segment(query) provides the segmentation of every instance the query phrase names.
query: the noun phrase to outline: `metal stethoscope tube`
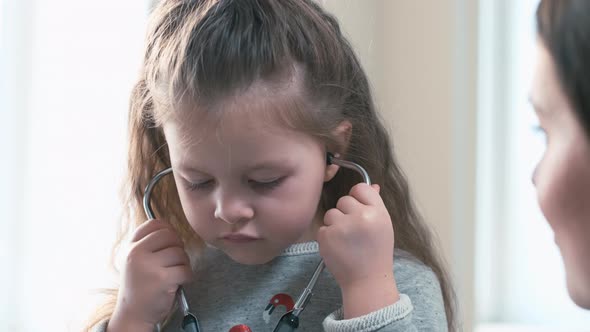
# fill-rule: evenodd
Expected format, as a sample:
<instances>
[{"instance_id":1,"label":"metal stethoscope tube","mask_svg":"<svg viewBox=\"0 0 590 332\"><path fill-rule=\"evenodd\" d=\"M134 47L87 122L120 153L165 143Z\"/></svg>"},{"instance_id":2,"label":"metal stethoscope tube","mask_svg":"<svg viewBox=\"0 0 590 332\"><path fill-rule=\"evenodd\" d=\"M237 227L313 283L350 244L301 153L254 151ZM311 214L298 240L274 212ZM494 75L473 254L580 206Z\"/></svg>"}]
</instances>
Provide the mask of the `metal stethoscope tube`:
<instances>
[{"instance_id":1,"label":"metal stethoscope tube","mask_svg":"<svg viewBox=\"0 0 590 332\"><path fill-rule=\"evenodd\" d=\"M305 308L313 294L313 290L319 278L325 267L323 258L318 264L311 278L306 287L295 303L294 309L283 315L273 332L283 332L294 331L299 325L299 316ZM177 295L178 299L178 303L184 315L182 327L185 332L200 332L198 321L195 315L191 313L184 291L183 287L179 286ZM146 187L143 199L143 207L148 218L155 219L155 216L151 207L150 202L151 194L154 187L161 178L173 172L171 168L167 168L154 176ZM356 171L362 176L363 180L366 184L371 185L371 181L369 176L365 169L356 163L335 158L332 154L328 153L327 160L327 164L333 164ZM156 327L157 331L161 331L159 323Z\"/></svg>"},{"instance_id":2,"label":"metal stethoscope tube","mask_svg":"<svg viewBox=\"0 0 590 332\"><path fill-rule=\"evenodd\" d=\"M186 332L199 332L200 329L198 321L195 315L191 313L184 291L183 287L179 286L177 293L177 301L183 313L182 329ZM156 219L150 204L151 194L154 187L161 178L171 173L172 173L172 168L167 168L154 176L146 187L143 199L143 206L146 214L149 219ZM161 330L160 323L155 327L158 332Z\"/></svg>"}]
</instances>

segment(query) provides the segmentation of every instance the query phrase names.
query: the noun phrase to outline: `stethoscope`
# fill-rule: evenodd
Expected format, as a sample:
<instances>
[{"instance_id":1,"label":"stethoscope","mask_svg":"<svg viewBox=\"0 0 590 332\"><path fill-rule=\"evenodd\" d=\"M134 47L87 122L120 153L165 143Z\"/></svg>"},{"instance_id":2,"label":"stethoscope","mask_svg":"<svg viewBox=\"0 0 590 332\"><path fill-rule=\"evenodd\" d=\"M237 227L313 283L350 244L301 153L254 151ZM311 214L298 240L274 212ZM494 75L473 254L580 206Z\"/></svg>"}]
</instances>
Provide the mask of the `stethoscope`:
<instances>
[{"instance_id":1,"label":"stethoscope","mask_svg":"<svg viewBox=\"0 0 590 332\"><path fill-rule=\"evenodd\" d=\"M322 258L316 268L309 282L297 300L292 310L289 311L283 315L275 327L274 332L284 332L295 331L299 326L299 317L309 302L313 294L313 290L319 278L325 267L324 260ZM191 313L185 294L183 287L179 286L177 293L177 299L179 306L183 313L182 328L185 332L200 332L198 320L195 315ZM143 199L143 207L148 218L156 219L150 204L151 192L159 180L172 172L172 168L170 167L158 173L151 179L146 188ZM333 164L356 171L362 176L363 180L366 184L371 185L370 177L364 168L356 163L335 158L331 153L327 153L327 165ZM156 327L157 332L161 330L159 323Z\"/></svg>"}]
</instances>

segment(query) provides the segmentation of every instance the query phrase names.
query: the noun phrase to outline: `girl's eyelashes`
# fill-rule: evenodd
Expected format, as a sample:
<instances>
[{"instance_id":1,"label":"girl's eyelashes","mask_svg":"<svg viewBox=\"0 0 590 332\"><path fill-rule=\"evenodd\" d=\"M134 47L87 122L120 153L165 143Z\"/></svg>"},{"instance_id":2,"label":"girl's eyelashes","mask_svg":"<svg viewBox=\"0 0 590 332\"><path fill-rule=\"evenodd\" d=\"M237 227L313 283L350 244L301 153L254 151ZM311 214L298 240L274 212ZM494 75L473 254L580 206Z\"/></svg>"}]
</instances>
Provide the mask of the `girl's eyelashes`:
<instances>
[{"instance_id":1,"label":"girl's eyelashes","mask_svg":"<svg viewBox=\"0 0 590 332\"><path fill-rule=\"evenodd\" d=\"M248 183L253 189L258 190L270 190L274 189L280 185L286 177L280 177L270 180L259 180L249 179ZM214 180L210 179L211 180L206 180L202 181L194 182L186 180L187 184L186 188L191 191L204 190L210 189L214 184Z\"/></svg>"},{"instance_id":2,"label":"girl's eyelashes","mask_svg":"<svg viewBox=\"0 0 590 332\"><path fill-rule=\"evenodd\" d=\"M278 177L278 178L271 180L268 181L248 180L248 182L254 189L261 190L271 190L277 187L281 184L285 177Z\"/></svg>"},{"instance_id":3,"label":"girl's eyelashes","mask_svg":"<svg viewBox=\"0 0 590 332\"><path fill-rule=\"evenodd\" d=\"M191 191L202 190L204 190L210 188L213 184L213 180L208 180L197 182L192 182L187 180L187 189Z\"/></svg>"}]
</instances>

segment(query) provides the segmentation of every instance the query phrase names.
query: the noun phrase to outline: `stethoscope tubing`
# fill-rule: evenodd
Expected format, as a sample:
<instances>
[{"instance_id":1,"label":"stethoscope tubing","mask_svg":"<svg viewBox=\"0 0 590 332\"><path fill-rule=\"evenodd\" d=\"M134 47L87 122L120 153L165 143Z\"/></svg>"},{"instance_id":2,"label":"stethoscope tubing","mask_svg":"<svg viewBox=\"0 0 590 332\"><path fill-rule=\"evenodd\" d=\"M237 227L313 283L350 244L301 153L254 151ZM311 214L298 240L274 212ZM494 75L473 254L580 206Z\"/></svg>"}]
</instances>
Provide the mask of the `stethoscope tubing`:
<instances>
[{"instance_id":1,"label":"stethoscope tubing","mask_svg":"<svg viewBox=\"0 0 590 332\"><path fill-rule=\"evenodd\" d=\"M311 298L313 294L313 291L319 278L325 267L324 259L321 259L307 285L297 300L292 310L284 315L279 321L273 332L285 332L294 331L299 326L299 316L303 311ZM335 158L332 154L328 154L328 164L333 164L356 171L362 176L364 183L371 185L371 181L367 171L363 167L356 163Z\"/></svg>"},{"instance_id":2,"label":"stethoscope tubing","mask_svg":"<svg viewBox=\"0 0 590 332\"><path fill-rule=\"evenodd\" d=\"M196 316L190 312L190 309L183 287L179 285L177 292L177 302L183 313L183 328L185 332L199 332L200 330ZM145 190L143 200L143 207L147 217L150 219L155 219L155 215L151 207L151 194L153 189L160 179L169 174L172 173L172 168L170 167L158 173L154 176L148 184ZM156 327L156 331L161 331L160 323Z\"/></svg>"}]
</instances>

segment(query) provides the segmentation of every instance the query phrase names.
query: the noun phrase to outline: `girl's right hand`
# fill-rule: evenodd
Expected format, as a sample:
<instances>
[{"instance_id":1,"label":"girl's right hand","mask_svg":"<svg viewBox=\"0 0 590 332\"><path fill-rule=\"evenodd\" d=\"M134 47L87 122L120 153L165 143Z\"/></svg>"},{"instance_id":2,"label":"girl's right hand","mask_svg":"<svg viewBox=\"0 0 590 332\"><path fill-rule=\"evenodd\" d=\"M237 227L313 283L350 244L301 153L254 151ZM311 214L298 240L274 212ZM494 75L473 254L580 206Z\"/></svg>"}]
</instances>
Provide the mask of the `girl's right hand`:
<instances>
[{"instance_id":1,"label":"girl's right hand","mask_svg":"<svg viewBox=\"0 0 590 332\"><path fill-rule=\"evenodd\" d=\"M183 243L169 223L156 219L152 219L139 226L134 233L122 274L122 282L118 295L116 306L108 326L108 331L153 331L154 326L163 320L170 311L174 303L178 287L192 279L192 272L188 256L184 250Z\"/></svg>"}]
</instances>

